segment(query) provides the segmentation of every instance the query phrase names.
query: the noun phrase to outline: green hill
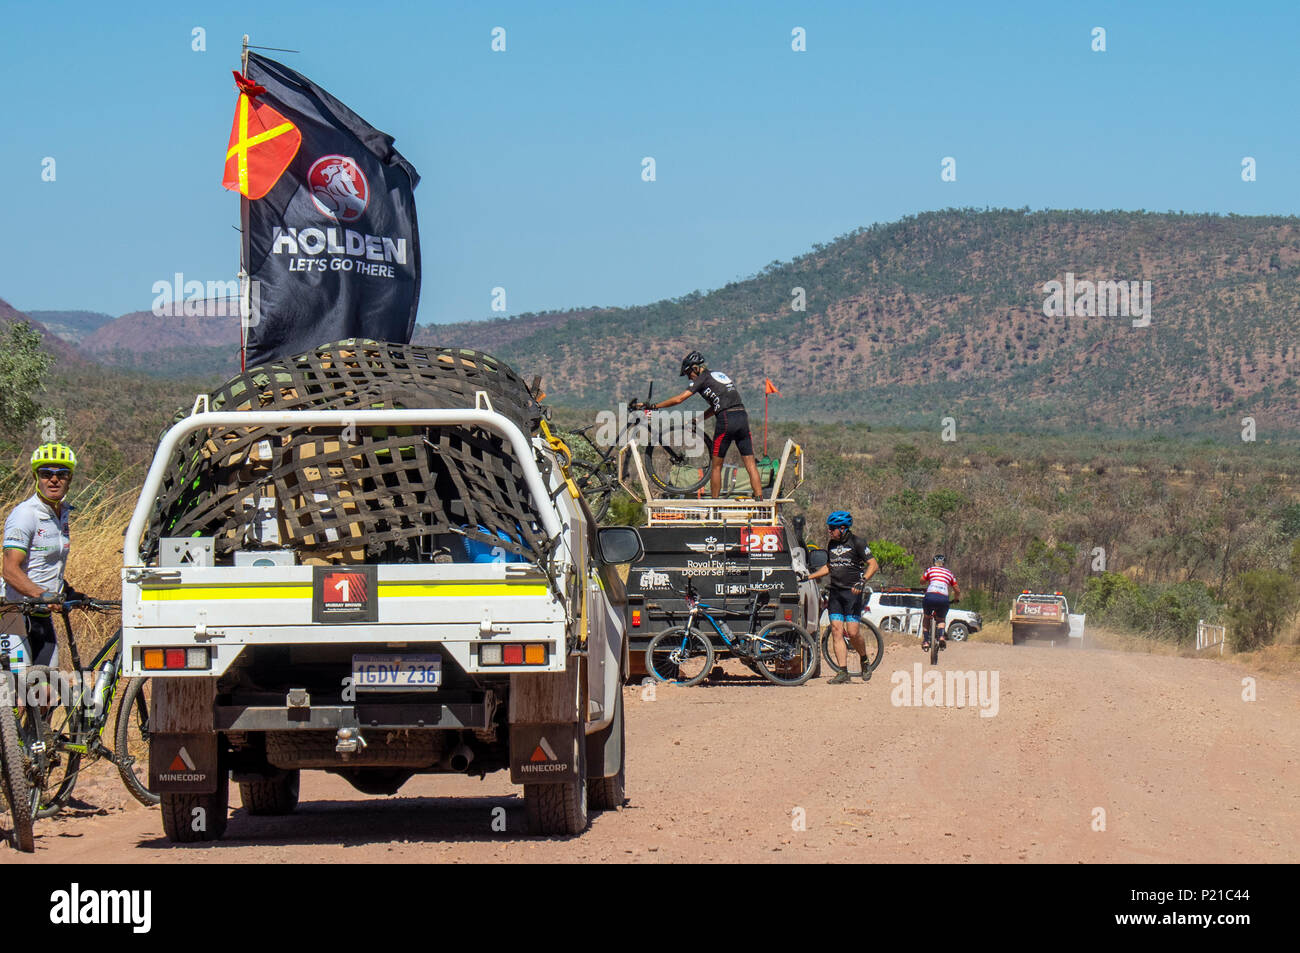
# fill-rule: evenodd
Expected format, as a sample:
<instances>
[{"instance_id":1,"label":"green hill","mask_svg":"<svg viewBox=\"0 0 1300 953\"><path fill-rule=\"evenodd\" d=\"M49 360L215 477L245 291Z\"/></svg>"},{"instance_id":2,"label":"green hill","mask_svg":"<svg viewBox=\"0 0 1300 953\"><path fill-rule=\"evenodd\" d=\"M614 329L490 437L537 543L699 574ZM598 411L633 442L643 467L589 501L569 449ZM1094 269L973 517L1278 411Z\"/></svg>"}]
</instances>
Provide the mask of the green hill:
<instances>
[{"instance_id":1,"label":"green hill","mask_svg":"<svg viewBox=\"0 0 1300 953\"><path fill-rule=\"evenodd\" d=\"M782 388L772 412L785 419L866 421L874 424L939 429L941 416L953 416L960 431L1146 431L1231 435L1252 415L1261 434L1300 429L1300 390L1289 370L1300 336L1300 219L1137 212L946 210L855 231L790 262L774 262L748 280L639 307L525 315L509 319L420 327L416 342L472 345L497 353L525 375L543 374L552 401L575 406L609 406L616 397L641 395L652 378L658 395L676 391L680 356L695 347L738 380L751 408L759 405L765 376ZM1131 317L1045 316L1046 282L1064 281L1068 272L1078 281L1150 281L1150 327L1134 327ZM804 290L806 311L792 310L796 287Z\"/></svg>"}]
</instances>

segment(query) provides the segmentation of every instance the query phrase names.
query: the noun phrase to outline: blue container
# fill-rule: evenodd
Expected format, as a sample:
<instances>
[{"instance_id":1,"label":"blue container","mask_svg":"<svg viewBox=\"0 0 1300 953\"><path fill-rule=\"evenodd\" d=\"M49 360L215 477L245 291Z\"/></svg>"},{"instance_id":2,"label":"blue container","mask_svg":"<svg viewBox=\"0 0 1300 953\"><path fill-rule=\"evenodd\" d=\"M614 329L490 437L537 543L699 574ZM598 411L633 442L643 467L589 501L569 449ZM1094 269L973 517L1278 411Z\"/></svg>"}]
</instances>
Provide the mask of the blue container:
<instances>
[{"instance_id":1,"label":"blue container","mask_svg":"<svg viewBox=\"0 0 1300 953\"><path fill-rule=\"evenodd\" d=\"M523 557L500 546L495 546L488 542L474 538L460 537L460 541L463 547L466 561L474 563L484 563L503 562L507 563L524 562ZM506 542L517 543L505 531L497 530L495 535ZM490 534L493 532L480 524L477 528L481 533ZM461 528L468 530L470 528L466 526Z\"/></svg>"}]
</instances>

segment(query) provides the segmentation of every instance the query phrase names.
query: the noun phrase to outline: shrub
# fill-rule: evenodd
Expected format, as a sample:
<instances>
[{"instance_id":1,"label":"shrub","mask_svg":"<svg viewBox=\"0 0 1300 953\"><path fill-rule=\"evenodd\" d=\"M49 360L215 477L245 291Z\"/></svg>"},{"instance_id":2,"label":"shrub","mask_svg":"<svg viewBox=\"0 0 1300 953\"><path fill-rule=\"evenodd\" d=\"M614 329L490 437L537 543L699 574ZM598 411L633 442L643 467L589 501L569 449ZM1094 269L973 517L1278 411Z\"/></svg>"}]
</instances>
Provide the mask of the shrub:
<instances>
[{"instance_id":1,"label":"shrub","mask_svg":"<svg viewBox=\"0 0 1300 953\"><path fill-rule=\"evenodd\" d=\"M1278 570L1263 569L1249 571L1239 574L1232 584L1228 602L1227 616L1232 644L1236 651L1248 651L1272 644L1280 632L1296 615L1297 587L1290 574Z\"/></svg>"}]
</instances>

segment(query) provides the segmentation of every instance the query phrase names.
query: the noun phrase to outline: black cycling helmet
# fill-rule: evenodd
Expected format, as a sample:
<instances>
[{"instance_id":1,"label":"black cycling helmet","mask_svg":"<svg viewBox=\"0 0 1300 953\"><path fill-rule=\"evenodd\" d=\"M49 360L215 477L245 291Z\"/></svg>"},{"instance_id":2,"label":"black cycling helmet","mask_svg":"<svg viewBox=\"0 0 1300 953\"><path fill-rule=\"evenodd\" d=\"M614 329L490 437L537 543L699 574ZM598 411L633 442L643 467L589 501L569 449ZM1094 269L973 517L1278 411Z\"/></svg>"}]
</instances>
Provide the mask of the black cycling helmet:
<instances>
[{"instance_id":1,"label":"black cycling helmet","mask_svg":"<svg viewBox=\"0 0 1300 953\"><path fill-rule=\"evenodd\" d=\"M933 563L936 565L942 565L946 562L946 558L944 554L940 553L941 554L936 554L933 558Z\"/></svg>"},{"instance_id":2,"label":"black cycling helmet","mask_svg":"<svg viewBox=\"0 0 1300 953\"><path fill-rule=\"evenodd\" d=\"M703 367L706 363L704 356L699 351L692 351L683 358L681 365L679 376L686 377L691 369L695 367Z\"/></svg>"}]
</instances>

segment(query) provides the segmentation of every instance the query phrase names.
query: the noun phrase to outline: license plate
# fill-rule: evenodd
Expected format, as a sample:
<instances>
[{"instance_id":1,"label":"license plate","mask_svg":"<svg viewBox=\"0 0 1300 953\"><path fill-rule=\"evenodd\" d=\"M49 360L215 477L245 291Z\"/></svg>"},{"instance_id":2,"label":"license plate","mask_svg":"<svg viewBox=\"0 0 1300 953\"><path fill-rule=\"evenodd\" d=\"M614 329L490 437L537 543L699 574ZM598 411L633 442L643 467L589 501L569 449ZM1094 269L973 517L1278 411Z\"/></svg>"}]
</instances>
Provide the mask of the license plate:
<instances>
[{"instance_id":1,"label":"license plate","mask_svg":"<svg viewBox=\"0 0 1300 953\"><path fill-rule=\"evenodd\" d=\"M353 686L359 690L435 690L440 687L442 679L442 660L440 655L392 655L367 654L353 655L352 664Z\"/></svg>"}]
</instances>

